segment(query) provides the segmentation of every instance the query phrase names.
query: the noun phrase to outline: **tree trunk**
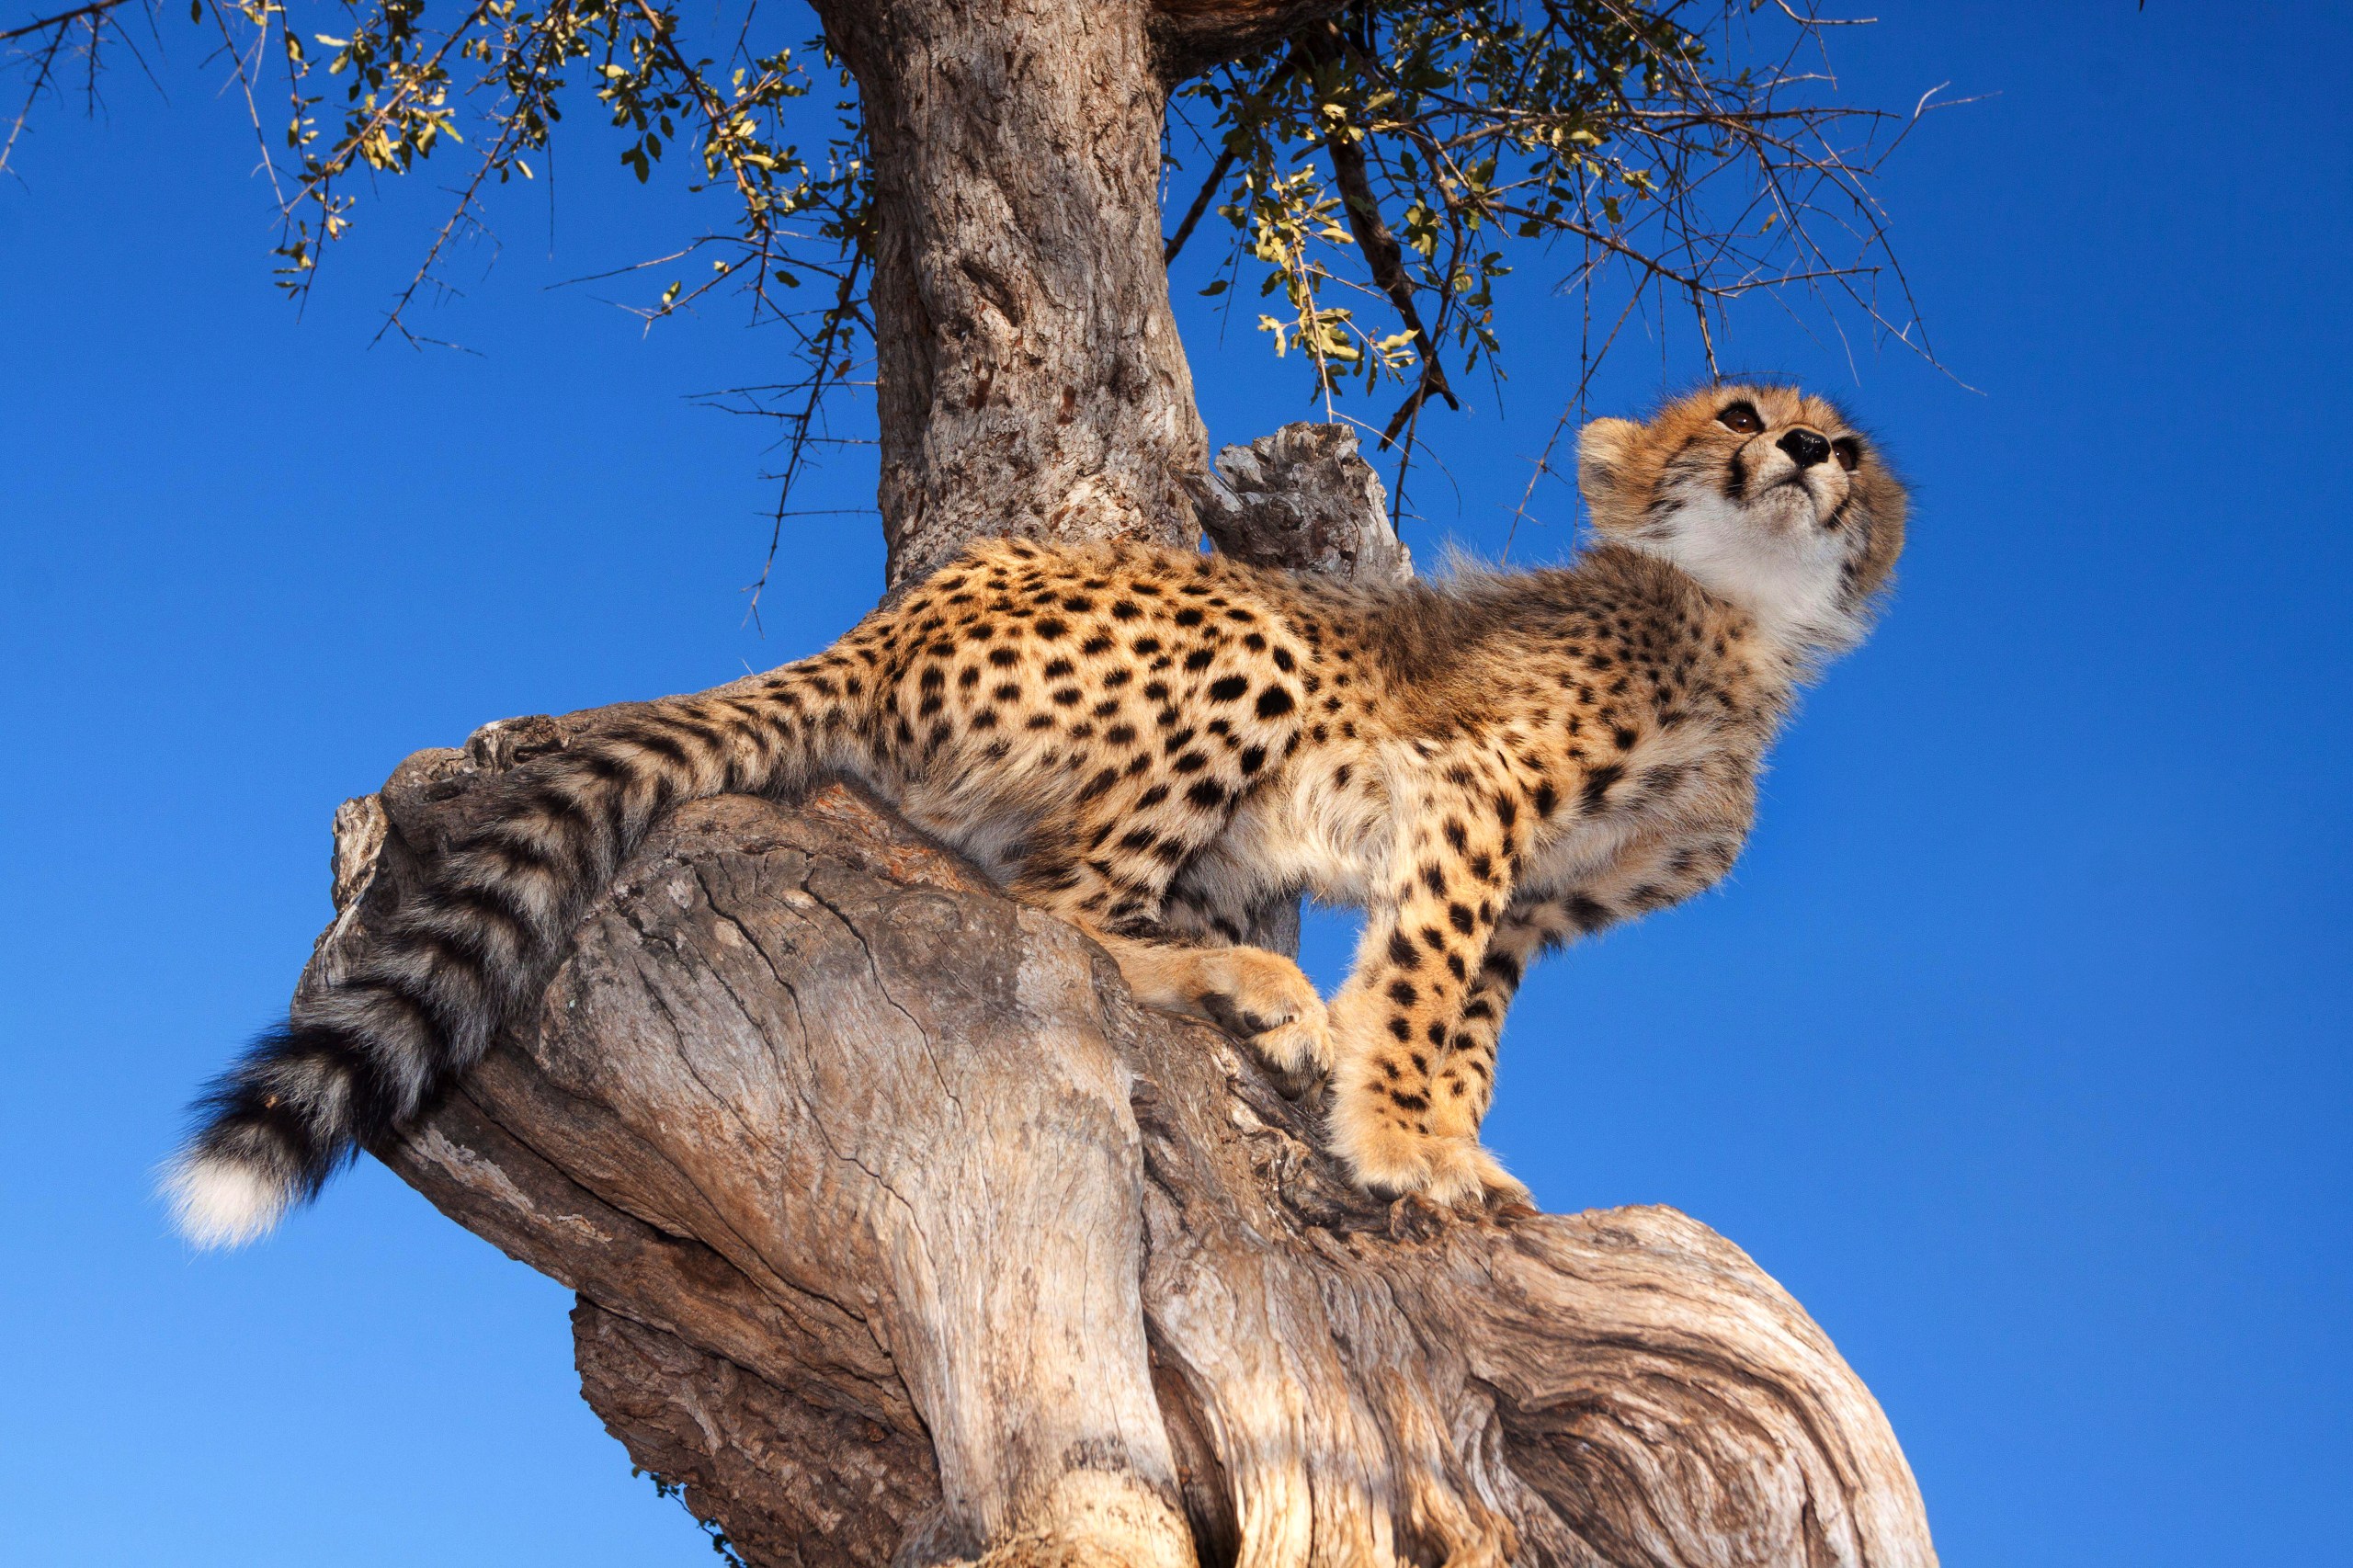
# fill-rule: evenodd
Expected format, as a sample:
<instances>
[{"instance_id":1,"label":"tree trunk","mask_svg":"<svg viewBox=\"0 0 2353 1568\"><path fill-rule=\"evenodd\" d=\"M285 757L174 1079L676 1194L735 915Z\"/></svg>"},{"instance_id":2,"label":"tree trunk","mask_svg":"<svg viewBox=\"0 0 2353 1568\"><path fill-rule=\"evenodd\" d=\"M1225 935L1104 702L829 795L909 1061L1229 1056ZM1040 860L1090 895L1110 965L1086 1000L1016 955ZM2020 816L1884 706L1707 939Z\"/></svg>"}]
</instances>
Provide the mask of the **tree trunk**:
<instances>
[{"instance_id":1,"label":"tree trunk","mask_svg":"<svg viewBox=\"0 0 2353 1568\"><path fill-rule=\"evenodd\" d=\"M882 512L892 587L925 574L974 538L1005 533L1063 540L1124 535L1177 546L1198 538L1184 482L1204 466L1205 442L1168 297L1160 245L1159 159L1166 92L1155 65L1148 7L1130 0L1032 0L966 6L939 0L822 1L826 34L858 77L877 181L872 311L878 354Z\"/></svg>"},{"instance_id":2,"label":"tree trunk","mask_svg":"<svg viewBox=\"0 0 2353 1568\"><path fill-rule=\"evenodd\" d=\"M837 786L796 807L736 796L693 804L656 829L585 918L542 1001L432 1117L374 1150L455 1220L572 1287L583 1392L642 1467L673 1480L748 1564L1358 1568L1370 1563L1927 1566L1935 1562L1916 1490L1882 1415L1813 1322L1735 1247L1666 1209L1465 1220L1354 1191L1316 1143L1317 1106L1293 1102L1215 1029L1135 1006L1108 959L1076 931L1006 896L870 801ZM1409 569L1346 433L1295 427L1223 457L1212 477L1165 290L1156 189L1167 82L1331 6L1261 0L817 0L829 37L858 77L878 183L874 302L890 585L908 583L983 533L1194 544L1202 527L1244 559L1371 578ZM459 749L420 753L337 818L336 906L304 984L344 973L427 860L481 809L483 778L607 722L594 713L493 724ZM1267 911L1258 936L1280 945L1296 922Z\"/></svg>"},{"instance_id":3,"label":"tree trunk","mask_svg":"<svg viewBox=\"0 0 2353 1568\"><path fill-rule=\"evenodd\" d=\"M858 79L876 184L871 310L878 360L882 514L892 588L926 574L974 538L1007 533L1051 539L1126 537L1180 546L1197 540L1189 484L1205 466L1205 441L1168 296L1158 199L1168 86L1194 70L1337 7L1335 0L815 0L828 40Z\"/></svg>"}]
</instances>

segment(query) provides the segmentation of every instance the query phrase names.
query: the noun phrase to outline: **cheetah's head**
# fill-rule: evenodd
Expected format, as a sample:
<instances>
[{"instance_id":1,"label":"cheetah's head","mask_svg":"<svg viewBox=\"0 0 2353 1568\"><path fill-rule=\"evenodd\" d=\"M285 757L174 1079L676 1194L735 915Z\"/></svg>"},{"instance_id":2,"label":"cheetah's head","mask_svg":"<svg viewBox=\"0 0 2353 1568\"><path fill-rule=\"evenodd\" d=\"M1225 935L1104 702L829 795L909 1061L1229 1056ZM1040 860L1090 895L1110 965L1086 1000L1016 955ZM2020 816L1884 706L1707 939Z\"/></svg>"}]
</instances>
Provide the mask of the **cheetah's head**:
<instances>
[{"instance_id":1,"label":"cheetah's head","mask_svg":"<svg viewBox=\"0 0 2353 1568\"><path fill-rule=\"evenodd\" d=\"M1679 398L1643 425L1613 417L1592 421L1579 435L1579 483L1600 536L1670 561L1713 593L1754 615L1764 633L1800 653L1834 653L1859 640L1868 625L1873 600L1888 585L1904 537L1904 490L1869 440L1829 401L1781 386L1724 384Z\"/></svg>"}]
</instances>

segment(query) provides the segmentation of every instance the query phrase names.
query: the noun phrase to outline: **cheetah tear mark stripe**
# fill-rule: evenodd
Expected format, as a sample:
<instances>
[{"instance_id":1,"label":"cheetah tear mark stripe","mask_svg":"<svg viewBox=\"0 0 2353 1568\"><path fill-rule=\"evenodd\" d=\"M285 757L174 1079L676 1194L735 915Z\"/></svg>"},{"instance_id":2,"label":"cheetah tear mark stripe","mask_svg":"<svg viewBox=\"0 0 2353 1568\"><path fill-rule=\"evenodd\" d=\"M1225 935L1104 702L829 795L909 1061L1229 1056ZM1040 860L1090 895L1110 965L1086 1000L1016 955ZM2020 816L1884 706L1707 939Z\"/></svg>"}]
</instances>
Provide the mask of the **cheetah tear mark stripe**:
<instances>
[{"instance_id":1,"label":"cheetah tear mark stripe","mask_svg":"<svg viewBox=\"0 0 2353 1568\"><path fill-rule=\"evenodd\" d=\"M195 1133L165 1169L162 1185L179 1230L198 1246L234 1245L264 1234L370 1141L426 1111L482 1056L500 1027L540 990L583 908L664 812L688 801L729 791L781 792L834 766L863 725L847 722L862 695L856 632L838 651L769 675L754 690L663 702L490 784L503 794L487 820L436 863L348 978L318 996L304 998L197 1103Z\"/></svg>"}]
</instances>

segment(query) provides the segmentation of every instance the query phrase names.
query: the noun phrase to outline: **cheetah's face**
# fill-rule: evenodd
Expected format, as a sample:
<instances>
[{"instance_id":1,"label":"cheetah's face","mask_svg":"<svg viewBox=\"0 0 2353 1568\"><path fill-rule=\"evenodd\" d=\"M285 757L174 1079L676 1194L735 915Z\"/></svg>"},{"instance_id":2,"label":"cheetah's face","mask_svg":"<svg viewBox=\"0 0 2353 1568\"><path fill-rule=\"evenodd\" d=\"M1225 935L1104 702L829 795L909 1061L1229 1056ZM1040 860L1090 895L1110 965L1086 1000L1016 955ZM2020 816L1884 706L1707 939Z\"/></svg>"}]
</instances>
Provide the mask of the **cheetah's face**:
<instances>
[{"instance_id":1,"label":"cheetah's face","mask_svg":"<svg viewBox=\"0 0 2353 1568\"><path fill-rule=\"evenodd\" d=\"M1600 534L1672 561L1712 591L1752 613L1769 634L1801 646L1835 650L1859 637L1873 596L1886 585L1904 538L1904 493L1871 444L1832 403L1784 387L1738 385L1707 389L1675 402L1644 425L1606 418L1589 424L1579 437L1580 484Z\"/></svg>"}]
</instances>

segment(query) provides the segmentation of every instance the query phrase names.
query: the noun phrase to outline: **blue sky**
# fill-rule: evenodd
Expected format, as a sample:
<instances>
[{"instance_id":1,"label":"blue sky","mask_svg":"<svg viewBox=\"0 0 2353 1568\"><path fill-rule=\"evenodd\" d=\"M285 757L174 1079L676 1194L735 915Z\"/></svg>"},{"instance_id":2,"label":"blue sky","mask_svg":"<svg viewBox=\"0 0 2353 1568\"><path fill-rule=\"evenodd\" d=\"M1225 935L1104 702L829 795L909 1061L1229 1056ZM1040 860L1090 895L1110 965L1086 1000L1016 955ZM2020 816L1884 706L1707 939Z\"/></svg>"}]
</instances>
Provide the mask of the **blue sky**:
<instances>
[{"instance_id":1,"label":"blue sky","mask_svg":"<svg viewBox=\"0 0 2353 1568\"><path fill-rule=\"evenodd\" d=\"M2353 1454L2347 1365L2353 926L2346 442L2353 27L2342 7L2086 4L1904 6L1838 40L1854 97L1906 104L1927 85L1999 96L1933 120L1892 171L1895 233L1939 347L1972 392L1898 352L1846 355L1762 308L1735 318L1727 358L1837 392L1884 437L1916 484L1915 540L1890 618L1809 699L1767 783L1760 832L1725 890L1540 967L1513 1017L1492 1138L1550 1208L1667 1201L1722 1230L1804 1301L1878 1393L1913 1460L1948 1564L2353 1563L2339 1516ZM774 377L781 346L726 309L644 335L590 290L545 285L653 253L687 221L680 197L626 179L593 131L567 142L553 222L534 192L425 324L469 354L368 346L441 197L423 183L387 188L299 322L270 289L268 210L234 106L200 85L185 24L165 17L170 99L118 74L99 119L48 114L0 209L0 1560L14 1563L683 1565L711 1561L698 1531L630 1468L574 1392L563 1291L455 1228L371 1164L257 1250L195 1258L168 1238L148 1186L190 1090L279 1007L327 910L327 818L416 746L451 744L482 721L702 687L820 646L879 590L880 540L855 517L800 525L757 635L737 591L759 568L767 431L688 403L688 393ZM1574 371L1574 314L1527 257L1510 382L1438 430L1449 477L1420 484L1407 534L1427 561L1447 537L1492 552ZM1312 410L1243 324L1222 333L1182 275L1179 303L1213 440L1243 440ZM1629 411L1695 373L1697 345L1682 329L1634 340L1600 378L1596 408ZM1516 558L1566 550L1566 495L1552 490ZM804 504L866 506L871 471L843 461ZM1322 922L1310 958L1328 983L1345 933Z\"/></svg>"}]
</instances>

